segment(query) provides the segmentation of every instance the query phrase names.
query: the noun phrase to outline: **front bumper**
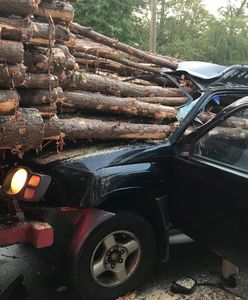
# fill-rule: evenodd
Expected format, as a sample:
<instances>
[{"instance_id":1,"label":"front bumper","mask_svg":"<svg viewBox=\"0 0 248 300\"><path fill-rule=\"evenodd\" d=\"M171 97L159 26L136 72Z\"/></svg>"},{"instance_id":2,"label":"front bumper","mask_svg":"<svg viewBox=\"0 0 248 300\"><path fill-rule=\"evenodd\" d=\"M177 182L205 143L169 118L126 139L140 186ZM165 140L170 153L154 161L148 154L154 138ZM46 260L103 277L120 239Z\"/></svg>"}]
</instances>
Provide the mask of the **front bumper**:
<instances>
[{"instance_id":1,"label":"front bumper","mask_svg":"<svg viewBox=\"0 0 248 300\"><path fill-rule=\"evenodd\" d=\"M54 240L54 231L52 227L47 223L38 222L34 221L26 221L24 222L19 222L11 225L5 224L0 224L0 247L21 243L31 243L34 247L39 248L43 248L48 247L52 245Z\"/></svg>"}]
</instances>

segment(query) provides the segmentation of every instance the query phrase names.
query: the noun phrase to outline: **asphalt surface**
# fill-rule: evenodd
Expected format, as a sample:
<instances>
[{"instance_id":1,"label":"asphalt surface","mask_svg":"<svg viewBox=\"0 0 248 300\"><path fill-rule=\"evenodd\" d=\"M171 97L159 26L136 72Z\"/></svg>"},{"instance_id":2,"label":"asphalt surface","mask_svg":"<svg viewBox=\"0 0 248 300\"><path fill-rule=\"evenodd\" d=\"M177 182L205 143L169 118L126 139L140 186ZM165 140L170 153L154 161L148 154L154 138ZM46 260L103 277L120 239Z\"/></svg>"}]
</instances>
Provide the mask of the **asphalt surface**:
<instances>
[{"instance_id":1,"label":"asphalt surface","mask_svg":"<svg viewBox=\"0 0 248 300\"><path fill-rule=\"evenodd\" d=\"M173 294L170 290L171 283L180 276L188 275L196 279L200 283L207 282L218 283L220 276L220 269L221 259L208 251L194 244L187 245L175 246L171 249L171 256L170 261L166 264L158 264L146 283L145 283L136 291L120 299L136 300L152 300L175 299L212 299L248 299L248 268L244 268L240 270L239 281L238 287L234 289L230 289L235 295L221 289L213 287L198 286L195 292L189 296ZM0 249L0 287L3 292L17 276L22 274L24 277L24 286L15 291L8 299L21 300L65 300L69 299L78 300L78 298L73 291L64 284L57 280L53 267L47 265L41 257L34 249L28 246L13 246ZM4 300L1 296L0 300Z\"/></svg>"}]
</instances>

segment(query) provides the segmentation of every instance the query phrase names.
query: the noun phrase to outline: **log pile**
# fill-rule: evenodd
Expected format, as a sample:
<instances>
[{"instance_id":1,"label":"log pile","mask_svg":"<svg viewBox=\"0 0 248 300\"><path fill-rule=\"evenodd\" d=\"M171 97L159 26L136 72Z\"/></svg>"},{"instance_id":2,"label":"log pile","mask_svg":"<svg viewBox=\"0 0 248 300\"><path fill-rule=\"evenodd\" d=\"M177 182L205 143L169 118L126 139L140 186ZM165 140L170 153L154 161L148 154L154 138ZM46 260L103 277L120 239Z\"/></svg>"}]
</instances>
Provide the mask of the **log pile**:
<instances>
[{"instance_id":1,"label":"log pile","mask_svg":"<svg viewBox=\"0 0 248 300\"><path fill-rule=\"evenodd\" d=\"M162 140L169 136L173 127L169 124L174 123L179 106L187 102L187 98L165 78L160 77L160 67L166 67L176 69L178 61L173 58L146 53L100 34L87 27L73 23L74 11L72 1L44 0L0 0L0 149L9 149L15 153L21 154L30 149L40 150L43 144L52 141L64 143L64 140L85 140L93 142L95 140L144 140L149 139Z\"/></svg>"}]
</instances>

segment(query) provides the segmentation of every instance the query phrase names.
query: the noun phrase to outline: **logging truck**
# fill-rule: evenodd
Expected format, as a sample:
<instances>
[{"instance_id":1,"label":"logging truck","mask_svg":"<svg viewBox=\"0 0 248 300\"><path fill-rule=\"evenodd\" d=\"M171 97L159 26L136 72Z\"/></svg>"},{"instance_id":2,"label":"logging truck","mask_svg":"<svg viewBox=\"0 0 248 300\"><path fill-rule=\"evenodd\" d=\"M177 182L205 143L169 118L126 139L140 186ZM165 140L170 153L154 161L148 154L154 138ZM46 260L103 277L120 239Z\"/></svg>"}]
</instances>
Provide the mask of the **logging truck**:
<instances>
[{"instance_id":1,"label":"logging truck","mask_svg":"<svg viewBox=\"0 0 248 300\"><path fill-rule=\"evenodd\" d=\"M178 123L173 132L164 141L154 145L137 142L129 143L117 142L72 146L60 153L45 151L38 154L29 154L22 159L10 158L3 165L1 179L1 211L9 212L1 217L0 240L1 245L23 242L30 242L39 249L45 246L58 270L67 270L67 275L82 298L100 300L114 299L134 289L149 273L155 260L168 261L170 244L197 240L238 265L247 261L248 243L246 237L248 226L247 220L248 206L247 202L248 172L248 90L247 86L248 66L235 66L227 68L210 64L180 63L176 72L163 71L164 76L175 81L177 77L186 76L199 88L200 96L195 100L188 98L188 102L181 107L177 115ZM172 235L176 227L181 233Z\"/></svg>"}]
</instances>

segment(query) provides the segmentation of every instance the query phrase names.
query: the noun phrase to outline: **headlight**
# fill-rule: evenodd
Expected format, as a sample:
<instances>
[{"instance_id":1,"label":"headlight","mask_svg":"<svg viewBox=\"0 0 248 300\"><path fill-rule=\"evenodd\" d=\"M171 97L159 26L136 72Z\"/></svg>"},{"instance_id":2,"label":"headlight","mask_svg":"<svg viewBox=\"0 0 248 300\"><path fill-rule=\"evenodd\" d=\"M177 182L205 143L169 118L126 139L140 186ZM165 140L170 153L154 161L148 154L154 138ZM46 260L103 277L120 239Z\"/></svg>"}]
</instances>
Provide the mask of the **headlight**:
<instances>
[{"instance_id":1,"label":"headlight","mask_svg":"<svg viewBox=\"0 0 248 300\"><path fill-rule=\"evenodd\" d=\"M36 201L41 199L44 195L51 181L51 177L46 175L34 173L27 168L23 167L15 167L9 171L5 179L1 188L1 192L2 192L7 196L11 196L17 198L18 200L29 201Z\"/></svg>"},{"instance_id":2,"label":"headlight","mask_svg":"<svg viewBox=\"0 0 248 300\"><path fill-rule=\"evenodd\" d=\"M8 193L13 195L17 194L22 190L26 183L28 175L27 171L24 169L22 168L17 170L16 169L15 173L14 173L10 183L10 187L7 192Z\"/></svg>"}]
</instances>

